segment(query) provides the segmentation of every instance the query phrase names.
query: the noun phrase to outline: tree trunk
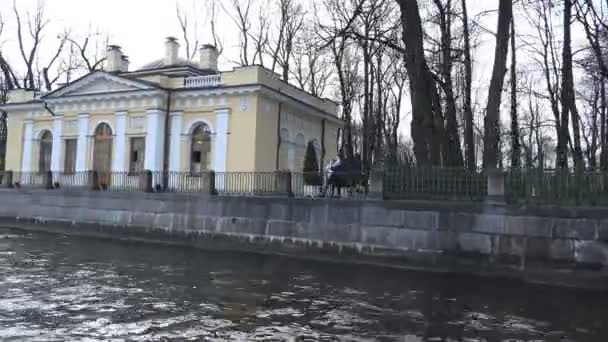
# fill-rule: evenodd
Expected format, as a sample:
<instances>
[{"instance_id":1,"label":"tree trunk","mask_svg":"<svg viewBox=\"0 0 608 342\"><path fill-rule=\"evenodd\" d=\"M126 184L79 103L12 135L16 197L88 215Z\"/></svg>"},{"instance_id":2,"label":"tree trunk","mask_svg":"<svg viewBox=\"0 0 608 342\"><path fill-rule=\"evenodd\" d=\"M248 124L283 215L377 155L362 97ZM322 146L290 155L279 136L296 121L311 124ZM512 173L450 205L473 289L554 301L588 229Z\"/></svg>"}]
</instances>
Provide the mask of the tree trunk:
<instances>
[{"instance_id":1,"label":"tree trunk","mask_svg":"<svg viewBox=\"0 0 608 342\"><path fill-rule=\"evenodd\" d=\"M435 114L441 114L441 110L435 107L438 96L436 85L428 66L424 54L422 25L417 0L397 0L401 11L401 22L403 29L403 40L406 46L405 61L410 87L410 97L413 111L411 129L414 146L414 154L418 165L427 165L440 163L438 153L441 149L441 127L435 127Z\"/></svg>"},{"instance_id":2,"label":"tree trunk","mask_svg":"<svg viewBox=\"0 0 608 342\"><path fill-rule=\"evenodd\" d=\"M445 165L455 167L460 167L464 166L460 138L458 130L456 103L453 89L452 72L452 57L451 53L452 49L451 43L452 39L451 30L451 21L452 11L451 0L448 0L445 8L440 0L434 0L439 11L439 15L441 35L441 49L442 53L441 70L443 81L442 87L445 95L446 119L446 127L447 141Z\"/></svg>"},{"instance_id":3,"label":"tree trunk","mask_svg":"<svg viewBox=\"0 0 608 342\"><path fill-rule=\"evenodd\" d=\"M466 0L462 0L463 29L464 49L464 63L465 73L464 96L464 104L463 108L464 120L464 137L466 160L466 166L468 170L473 171L477 168L475 153L473 118L471 99L472 97L472 64L470 46L470 40L467 5Z\"/></svg>"},{"instance_id":4,"label":"tree trunk","mask_svg":"<svg viewBox=\"0 0 608 342\"><path fill-rule=\"evenodd\" d=\"M515 29L515 24L513 18L511 21L511 81L510 79L511 87L511 133L510 131L511 139L511 169L519 169L521 165L520 135L518 122L517 103L517 72L516 68L517 64L516 52Z\"/></svg>"},{"instance_id":5,"label":"tree trunk","mask_svg":"<svg viewBox=\"0 0 608 342\"><path fill-rule=\"evenodd\" d=\"M600 167L602 171L606 171L608 168L608 159L607 132L607 119L606 115L607 107L605 83L605 78L600 76L600 99L601 105L600 110L600 114L601 126L600 124L601 136L600 140L601 142L601 154Z\"/></svg>"},{"instance_id":6,"label":"tree trunk","mask_svg":"<svg viewBox=\"0 0 608 342\"><path fill-rule=\"evenodd\" d=\"M569 128L569 113L572 117L573 139L574 150L573 153L573 158L575 169L579 171L584 167L583 162L580 135L580 122L577 108L576 107L573 81L571 41L571 20L572 0L564 0L564 27L563 52L562 57L563 61L562 66L562 94L561 92L562 108L561 133L560 135L562 146L567 145L567 132ZM563 149L559 159L559 166L564 169L568 167L567 156Z\"/></svg>"},{"instance_id":7,"label":"tree trunk","mask_svg":"<svg viewBox=\"0 0 608 342\"><path fill-rule=\"evenodd\" d=\"M484 142L483 165L485 169L497 168L499 164L499 149L500 131L499 127L500 109L507 58L509 47L509 38L510 34L509 29L512 17L512 0L500 0L498 18L498 26L496 40L495 57L491 81L489 90L484 129Z\"/></svg>"}]
</instances>

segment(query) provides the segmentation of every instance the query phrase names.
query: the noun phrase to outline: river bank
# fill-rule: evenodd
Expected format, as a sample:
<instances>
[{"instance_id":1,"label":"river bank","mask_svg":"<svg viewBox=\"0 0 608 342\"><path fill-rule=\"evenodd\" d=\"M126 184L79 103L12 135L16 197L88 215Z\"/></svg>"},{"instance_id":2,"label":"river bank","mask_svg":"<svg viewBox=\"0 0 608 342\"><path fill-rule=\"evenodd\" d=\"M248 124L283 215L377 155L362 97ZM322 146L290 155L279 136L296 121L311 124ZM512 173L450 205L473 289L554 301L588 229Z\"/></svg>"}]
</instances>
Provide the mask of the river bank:
<instances>
[{"instance_id":1,"label":"river bank","mask_svg":"<svg viewBox=\"0 0 608 342\"><path fill-rule=\"evenodd\" d=\"M367 263L400 268L509 278L561 286L608 290L608 219L608 209L520 208L492 204L432 202L363 201L252 197L198 196L175 194L45 191L41 190L0 190L0 226L75 235L81 235L189 246L211 250L234 250L270 254L285 254L299 257L346 262Z\"/></svg>"}]
</instances>

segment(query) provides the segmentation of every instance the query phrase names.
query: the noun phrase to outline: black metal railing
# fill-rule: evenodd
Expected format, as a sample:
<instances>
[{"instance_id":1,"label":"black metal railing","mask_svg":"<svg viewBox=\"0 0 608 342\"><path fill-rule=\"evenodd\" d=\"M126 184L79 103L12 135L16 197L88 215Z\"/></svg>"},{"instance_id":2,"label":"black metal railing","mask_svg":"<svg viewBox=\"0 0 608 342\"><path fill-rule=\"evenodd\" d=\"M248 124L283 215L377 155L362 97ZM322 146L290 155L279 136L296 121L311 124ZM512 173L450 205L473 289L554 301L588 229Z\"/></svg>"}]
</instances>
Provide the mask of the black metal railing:
<instances>
[{"instance_id":1,"label":"black metal railing","mask_svg":"<svg viewBox=\"0 0 608 342\"><path fill-rule=\"evenodd\" d=\"M12 175L12 179L13 185L17 187L30 188L43 188L47 183L46 177L48 176L48 173L32 172L14 172Z\"/></svg>"},{"instance_id":2,"label":"black metal railing","mask_svg":"<svg viewBox=\"0 0 608 342\"><path fill-rule=\"evenodd\" d=\"M429 199L452 200L481 200L487 197L487 175L483 172L472 172L464 169L458 168L414 167L400 167L388 167L384 170L383 181L383 196L387 199Z\"/></svg>"},{"instance_id":3,"label":"black metal railing","mask_svg":"<svg viewBox=\"0 0 608 342\"><path fill-rule=\"evenodd\" d=\"M469 200L476 201L488 198L488 175L484 172L472 172L462 169L422 167L385 167L385 169L374 171L374 182L359 173L336 174L330 179L327 174L282 171L268 172L228 172L216 173L212 171L196 173L188 172L101 172L89 171L69 173L57 172L18 172L0 171L0 185L4 187L52 189L59 190L136 191L190 193L205 195L242 196L288 196L313 198L328 196L354 198L367 198L369 189L373 187L373 194L389 200L416 199L441 200ZM538 170L522 170L492 174L493 181L504 182L504 198L509 204L524 204L572 206L587 206L608 205L608 172L585 172Z\"/></svg>"},{"instance_id":4,"label":"black metal railing","mask_svg":"<svg viewBox=\"0 0 608 342\"><path fill-rule=\"evenodd\" d=\"M92 173L88 171L82 172L67 173L57 172L52 172L52 184L53 188L58 189L88 189L91 185L92 178Z\"/></svg>"},{"instance_id":5,"label":"black metal railing","mask_svg":"<svg viewBox=\"0 0 608 342\"><path fill-rule=\"evenodd\" d=\"M551 170L541 170L531 169L529 170L512 171L507 173L505 182L506 198L510 203L523 204L549 204L566 206L573 205L608 205L608 172L582 172Z\"/></svg>"}]
</instances>

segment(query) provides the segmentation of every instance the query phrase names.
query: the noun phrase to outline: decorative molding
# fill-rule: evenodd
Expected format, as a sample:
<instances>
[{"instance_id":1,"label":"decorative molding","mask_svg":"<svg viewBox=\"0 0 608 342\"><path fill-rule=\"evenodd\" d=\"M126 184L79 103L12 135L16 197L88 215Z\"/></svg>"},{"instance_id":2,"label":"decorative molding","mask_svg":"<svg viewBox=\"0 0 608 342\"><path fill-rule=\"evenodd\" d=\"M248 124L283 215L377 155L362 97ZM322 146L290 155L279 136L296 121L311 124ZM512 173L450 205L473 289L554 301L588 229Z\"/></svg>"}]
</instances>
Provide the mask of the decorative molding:
<instances>
[{"instance_id":1,"label":"decorative molding","mask_svg":"<svg viewBox=\"0 0 608 342\"><path fill-rule=\"evenodd\" d=\"M136 116L134 117L130 117L129 123L129 127L130 129L143 130L145 127L146 118L143 116Z\"/></svg>"},{"instance_id":2,"label":"decorative molding","mask_svg":"<svg viewBox=\"0 0 608 342\"><path fill-rule=\"evenodd\" d=\"M213 126L208 120L201 118L197 118L193 120L188 124L188 128L186 130L183 134L183 135L188 136L190 136L196 127L200 124L204 124L208 127L209 131L211 134L215 134L215 132Z\"/></svg>"},{"instance_id":3,"label":"decorative molding","mask_svg":"<svg viewBox=\"0 0 608 342\"><path fill-rule=\"evenodd\" d=\"M249 98L245 96L244 96L239 99L239 107L241 111L246 111L249 107Z\"/></svg>"},{"instance_id":4,"label":"decorative molding","mask_svg":"<svg viewBox=\"0 0 608 342\"><path fill-rule=\"evenodd\" d=\"M106 94L112 91L132 91L156 89L155 87L140 81L129 79L104 72L98 71L85 76L62 88L48 94L44 98L46 101L74 94L80 95L83 94ZM106 88L110 85L116 85L121 87L115 90ZM96 82L99 89L90 86L95 84ZM84 93L78 93L79 90L85 90ZM87 87L89 88L89 92L86 92ZM99 87L104 85L107 87Z\"/></svg>"},{"instance_id":5,"label":"decorative molding","mask_svg":"<svg viewBox=\"0 0 608 342\"><path fill-rule=\"evenodd\" d=\"M70 134L77 134L78 132L78 120L76 119L72 119L68 120L65 120L64 123L64 127L65 133Z\"/></svg>"},{"instance_id":6,"label":"decorative molding","mask_svg":"<svg viewBox=\"0 0 608 342\"><path fill-rule=\"evenodd\" d=\"M132 108L141 108L141 107L154 109L166 107L167 96L165 92L161 90L146 90L142 91L136 91L117 93L103 93L79 96L55 98L46 101L54 106L55 111L60 112L66 112L75 111L79 112L102 111L117 112Z\"/></svg>"}]
</instances>

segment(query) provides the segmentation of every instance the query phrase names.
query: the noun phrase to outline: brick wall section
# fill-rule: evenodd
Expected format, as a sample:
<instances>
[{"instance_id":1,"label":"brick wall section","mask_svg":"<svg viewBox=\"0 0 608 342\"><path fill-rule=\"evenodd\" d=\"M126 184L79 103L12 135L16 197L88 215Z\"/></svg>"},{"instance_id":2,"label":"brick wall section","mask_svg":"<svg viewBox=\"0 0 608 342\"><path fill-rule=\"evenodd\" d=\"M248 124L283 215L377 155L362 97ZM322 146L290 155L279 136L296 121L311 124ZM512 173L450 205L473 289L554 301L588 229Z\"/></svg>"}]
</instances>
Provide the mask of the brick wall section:
<instances>
[{"instance_id":1,"label":"brick wall section","mask_svg":"<svg viewBox=\"0 0 608 342\"><path fill-rule=\"evenodd\" d=\"M0 223L4 226L74 234L187 245L205 248L236 249L267 253L284 253L306 257L374 263L406 268L514 277L530 281L608 289L608 209L520 208L493 205L437 202L400 202L193 196L182 194L110 193L92 192L75 193L46 191L0 190Z\"/></svg>"}]
</instances>

